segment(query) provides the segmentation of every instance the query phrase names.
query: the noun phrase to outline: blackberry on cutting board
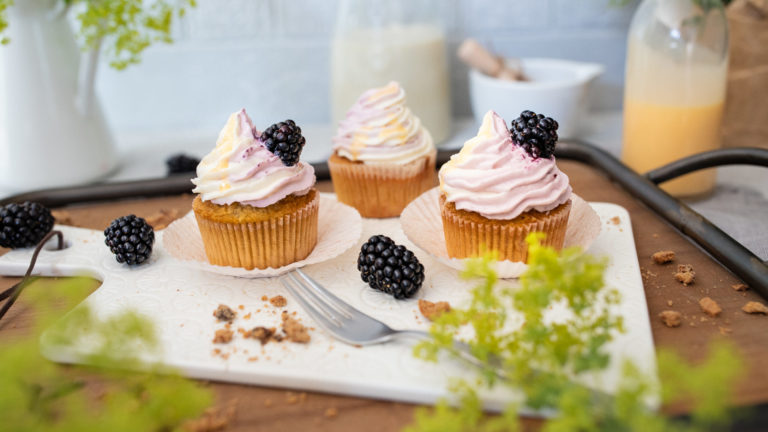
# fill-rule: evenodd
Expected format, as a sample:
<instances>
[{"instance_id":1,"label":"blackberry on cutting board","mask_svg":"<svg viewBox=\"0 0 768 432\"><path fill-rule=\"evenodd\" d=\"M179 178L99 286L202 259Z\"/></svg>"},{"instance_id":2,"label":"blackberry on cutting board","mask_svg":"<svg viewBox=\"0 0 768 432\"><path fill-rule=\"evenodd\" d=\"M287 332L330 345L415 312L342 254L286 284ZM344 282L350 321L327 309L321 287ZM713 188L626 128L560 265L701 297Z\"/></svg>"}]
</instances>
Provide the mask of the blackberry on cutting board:
<instances>
[{"instance_id":1,"label":"blackberry on cutting board","mask_svg":"<svg viewBox=\"0 0 768 432\"><path fill-rule=\"evenodd\" d=\"M125 263L129 265L141 264L147 260L151 254L154 241L154 232L151 226L142 218L132 215L128 215L113 220L108 228L104 230L105 238L105 243L115 255L116 259L119 263Z\"/></svg>"},{"instance_id":2,"label":"blackberry on cutting board","mask_svg":"<svg viewBox=\"0 0 768 432\"><path fill-rule=\"evenodd\" d=\"M181 153L170 156L166 161L167 170L168 174L195 173L197 166L201 161L198 159Z\"/></svg>"},{"instance_id":3,"label":"blackberry on cutting board","mask_svg":"<svg viewBox=\"0 0 768 432\"><path fill-rule=\"evenodd\" d=\"M280 158L284 165L289 166L295 165L299 162L299 158L306 141L301 132L301 128L296 125L294 121L289 119L269 126L261 135L260 138L268 150Z\"/></svg>"},{"instance_id":4,"label":"blackberry on cutting board","mask_svg":"<svg viewBox=\"0 0 768 432\"><path fill-rule=\"evenodd\" d=\"M0 246L8 248L18 248L29 247L37 245L41 240L53 227L54 223L54 219L49 209L39 203L26 201L21 203L11 203L4 206L0 207Z\"/></svg>"},{"instance_id":5,"label":"blackberry on cutting board","mask_svg":"<svg viewBox=\"0 0 768 432\"><path fill-rule=\"evenodd\" d=\"M362 246L358 259L358 269L361 273L361 278L373 288L392 295L397 299L409 298L418 291L424 280L424 267L412 252L408 250L404 246L395 244L393 240L383 235L374 235Z\"/></svg>"},{"instance_id":6,"label":"blackberry on cutting board","mask_svg":"<svg viewBox=\"0 0 768 432\"><path fill-rule=\"evenodd\" d=\"M553 154L558 137L557 132L559 125L555 120L542 114L537 114L532 111L526 110L521 113L520 117L512 121L510 131L513 142L526 150L526 152L534 158L550 158Z\"/></svg>"}]
</instances>

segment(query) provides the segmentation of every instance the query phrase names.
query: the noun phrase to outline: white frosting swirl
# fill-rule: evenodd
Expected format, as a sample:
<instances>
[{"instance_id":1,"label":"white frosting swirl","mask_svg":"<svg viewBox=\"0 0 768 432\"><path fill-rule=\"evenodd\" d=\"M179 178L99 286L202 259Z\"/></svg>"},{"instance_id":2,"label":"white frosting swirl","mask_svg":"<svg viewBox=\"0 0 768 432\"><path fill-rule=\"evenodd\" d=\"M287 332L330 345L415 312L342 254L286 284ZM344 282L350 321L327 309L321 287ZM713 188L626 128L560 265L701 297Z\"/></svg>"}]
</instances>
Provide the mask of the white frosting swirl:
<instances>
[{"instance_id":1,"label":"white frosting swirl","mask_svg":"<svg viewBox=\"0 0 768 432\"><path fill-rule=\"evenodd\" d=\"M568 201L572 192L568 177L557 168L554 158L532 158L522 147L515 145L512 141L504 120L493 111L489 111L485 116L482 124L476 136L466 142L459 153L451 157L450 161L443 165L439 173L440 187L448 202L453 202L457 209L472 211L490 219L510 220L529 210L546 212Z\"/></svg>"},{"instance_id":2,"label":"white frosting swirl","mask_svg":"<svg viewBox=\"0 0 768 432\"><path fill-rule=\"evenodd\" d=\"M365 91L358 100L348 111L345 119L340 122L337 134L333 139L333 149L339 155L353 161L360 161L366 164L406 164L435 151L431 135L422 125L420 120L405 106L405 93L398 83L393 81L384 87Z\"/></svg>"},{"instance_id":3,"label":"white frosting swirl","mask_svg":"<svg viewBox=\"0 0 768 432\"><path fill-rule=\"evenodd\" d=\"M314 170L312 166L302 162L292 166L285 166L279 158L268 150L258 138L261 134L253 126L244 109L231 115L219 135L215 148L203 158L197 168L197 177L191 181L197 186L192 192L200 194L202 200L221 205L237 203L259 207L266 207L290 195L305 195L315 183Z\"/></svg>"}]
</instances>

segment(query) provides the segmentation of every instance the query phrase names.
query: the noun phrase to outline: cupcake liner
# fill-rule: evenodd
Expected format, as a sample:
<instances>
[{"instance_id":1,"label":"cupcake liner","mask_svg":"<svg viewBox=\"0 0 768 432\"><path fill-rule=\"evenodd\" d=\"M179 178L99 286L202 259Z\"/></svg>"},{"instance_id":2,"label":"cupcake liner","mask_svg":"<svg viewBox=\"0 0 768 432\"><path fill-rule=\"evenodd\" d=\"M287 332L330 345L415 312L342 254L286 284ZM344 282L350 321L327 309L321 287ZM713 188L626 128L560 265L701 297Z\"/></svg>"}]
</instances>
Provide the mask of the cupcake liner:
<instances>
[{"instance_id":1,"label":"cupcake liner","mask_svg":"<svg viewBox=\"0 0 768 432\"><path fill-rule=\"evenodd\" d=\"M276 268L272 267L261 269L255 268L251 270L240 267L213 265L208 259L202 239L201 232L193 212L174 222L163 231L161 242L171 256L192 268L229 276L252 278L272 277L280 275L297 268L326 261L336 257L343 253L358 242L362 231L362 220L358 212L353 208L339 202L331 195L319 194L319 210L317 222L317 243L306 258Z\"/></svg>"},{"instance_id":2,"label":"cupcake liner","mask_svg":"<svg viewBox=\"0 0 768 432\"><path fill-rule=\"evenodd\" d=\"M242 223L227 223L209 219L195 212L195 214L209 263L216 265L225 265L244 268L249 270L255 268L263 269L271 267L276 268L306 258L317 243L317 230L319 197L316 193L315 198L301 208L280 217L258 222Z\"/></svg>"},{"instance_id":3,"label":"cupcake liner","mask_svg":"<svg viewBox=\"0 0 768 432\"><path fill-rule=\"evenodd\" d=\"M459 270L465 270L467 259L450 258L447 249L439 200L440 196L439 188L433 188L420 196L406 207L400 218L401 226L408 239L426 252L432 255L447 266ZM589 204L574 193L571 198L571 209L566 229L563 247L579 246L585 251L600 234L601 226L599 217ZM500 278L518 278L528 267L524 262L504 260L495 262L494 268Z\"/></svg>"},{"instance_id":4,"label":"cupcake liner","mask_svg":"<svg viewBox=\"0 0 768 432\"><path fill-rule=\"evenodd\" d=\"M546 234L545 238L541 241L542 245L562 249L571 205L571 201L542 217L538 217L516 223L502 225L469 220L457 212L446 209L443 205L441 197L440 203L443 226L447 251L449 256L459 258L477 256L485 249L497 251L500 260L516 261L525 262L527 258L527 249L526 238L530 233L539 232Z\"/></svg>"},{"instance_id":5,"label":"cupcake liner","mask_svg":"<svg viewBox=\"0 0 768 432\"><path fill-rule=\"evenodd\" d=\"M331 157L328 163L335 190L339 200L356 208L363 217L376 218L396 217L400 215L402 211L410 202L435 184L435 173L436 150L425 157L404 165L371 165L335 160L339 156Z\"/></svg>"}]
</instances>

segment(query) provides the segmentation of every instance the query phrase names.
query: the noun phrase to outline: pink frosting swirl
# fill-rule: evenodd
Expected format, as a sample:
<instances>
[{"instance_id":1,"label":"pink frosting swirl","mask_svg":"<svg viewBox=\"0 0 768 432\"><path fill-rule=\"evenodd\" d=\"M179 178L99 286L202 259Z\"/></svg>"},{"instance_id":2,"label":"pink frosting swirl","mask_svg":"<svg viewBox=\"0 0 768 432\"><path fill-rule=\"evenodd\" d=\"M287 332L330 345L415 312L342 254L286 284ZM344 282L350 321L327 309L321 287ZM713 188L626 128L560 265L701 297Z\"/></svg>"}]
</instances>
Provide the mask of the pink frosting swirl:
<instances>
[{"instance_id":1,"label":"pink frosting swirl","mask_svg":"<svg viewBox=\"0 0 768 432\"><path fill-rule=\"evenodd\" d=\"M197 186L192 192L200 194L202 200L221 205L238 203L261 208L273 204L289 195L305 195L315 183L315 176L313 167L301 161L293 166L285 166L279 158L268 150L259 139L260 132L253 127L251 120L244 109L230 116L227 123L220 133L215 148L203 158L197 168L197 177L191 181Z\"/></svg>"},{"instance_id":2,"label":"pink frosting swirl","mask_svg":"<svg viewBox=\"0 0 768 432\"><path fill-rule=\"evenodd\" d=\"M457 209L476 212L489 219L511 220L523 213L532 210L546 212L568 201L572 192L568 177L557 168L554 158L533 158L523 149L512 142L509 132L503 119L493 111L489 111L485 116L477 135L465 143L461 151L452 157L440 170L439 175L441 192L446 196L446 201L454 203Z\"/></svg>"},{"instance_id":3,"label":"pink frosting swirl","mask_svg":"<svg viewBox=\"0 0 768 432\"><path fill-rule=\"evenodd\" d=\"M405 104L405 92L399 84L394 81L383 87L371 89L363 93L358 100L348 111L345 119L340 122L337 134L333 139L333 148L336 153L352 161L360 161L366 164L406 164L435 151L432 137L419 120Z\"/></svg>"}]
</instances>

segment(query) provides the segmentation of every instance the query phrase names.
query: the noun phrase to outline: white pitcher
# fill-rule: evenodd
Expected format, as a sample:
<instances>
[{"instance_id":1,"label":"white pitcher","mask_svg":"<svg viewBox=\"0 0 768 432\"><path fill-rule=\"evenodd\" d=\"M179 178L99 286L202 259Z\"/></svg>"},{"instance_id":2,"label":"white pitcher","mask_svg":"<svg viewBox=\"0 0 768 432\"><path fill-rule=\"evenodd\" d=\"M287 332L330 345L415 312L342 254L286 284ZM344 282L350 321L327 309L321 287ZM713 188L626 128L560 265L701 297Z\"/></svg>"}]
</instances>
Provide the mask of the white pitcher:
<instances>
[{"instance_id":1,"label":"white pitcher","mask_svg":"<svg viewBox=\"0 0 768 432\"><path fill-rule=\"evenodd\" d=\"M68 22L58 6L64 2L57 0L20 0L9 8L8 45L0 45L0 188L17 191L76 184L93 181L104 177L115 168L116 156L113 140L94 91L94 81L98 59L98 49L81 55Z\"/></svg>"}]
</instances>

